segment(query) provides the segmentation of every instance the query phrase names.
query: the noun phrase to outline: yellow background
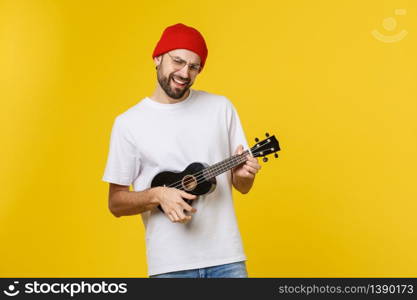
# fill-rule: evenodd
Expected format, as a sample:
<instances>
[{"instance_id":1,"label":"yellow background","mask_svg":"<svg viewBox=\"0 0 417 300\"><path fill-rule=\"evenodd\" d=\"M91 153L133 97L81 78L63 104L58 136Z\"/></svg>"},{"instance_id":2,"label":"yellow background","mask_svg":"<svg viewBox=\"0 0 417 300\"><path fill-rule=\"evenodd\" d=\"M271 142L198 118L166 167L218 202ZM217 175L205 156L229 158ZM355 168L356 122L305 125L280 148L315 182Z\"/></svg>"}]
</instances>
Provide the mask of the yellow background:
<instances>
[{"instance_id":1,"label":"yellow background","mask_svg":"<svg viewBox=\"0 0 417 300\"><path fill-rule=\"evenodd\" d=\"M151 53L164 28L179 21L198 28L206 38L209 50L206 68L198 78L194 88L225 95L234 103L240 115L249 143L256 137L263 138L266 131L276 134L282 146L279 159L270 158L257 177L254 188L248 195L235 194L235 204L248 261L248 269L250 277L366 277L417 276L417 120L417 3L413 1L221 1L118 1L0 0L0 122L1 128L0 173L0 276L79 277L114 276L146 277L144 230L139 216L114 218L107 209L108 184L101 181L107 157L111 127L116 116L152 93L156 82ZM408 35L397 43L384 43L374 38L370 32L375 29L388 36L407 29ZM394 17L398 25L392 32L383 28L383 19ZM395 15L395 9L406 9L406 15Z\"/></svg>"}]
</instances>

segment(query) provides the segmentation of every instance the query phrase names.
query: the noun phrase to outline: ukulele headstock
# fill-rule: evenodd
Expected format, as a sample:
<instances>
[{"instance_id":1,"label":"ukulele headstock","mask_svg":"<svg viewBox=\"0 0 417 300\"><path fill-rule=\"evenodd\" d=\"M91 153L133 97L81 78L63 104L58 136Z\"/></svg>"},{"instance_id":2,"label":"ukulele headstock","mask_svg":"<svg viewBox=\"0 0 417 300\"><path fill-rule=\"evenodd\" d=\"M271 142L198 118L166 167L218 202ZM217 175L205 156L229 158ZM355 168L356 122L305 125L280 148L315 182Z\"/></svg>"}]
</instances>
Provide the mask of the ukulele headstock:
<instances>
[{"instance_id":1,"label":"ukulele headstock","mask_svg":"<svg viewBox=\"0 0 417 300\"><path fill-rule=\"evenodd\" d=\"M260 142L258 138L254 138L256 143L251 149L252 155L255 157L263 157L263 161L267 163L268 159L266 156L267 156L274 153L275 158L278 158L278 153L276 152L280 151L280 148L279 143L275 136L275 135L270 136L269 133L265 133L266 138Z\"/></svg>"}]
</instances>

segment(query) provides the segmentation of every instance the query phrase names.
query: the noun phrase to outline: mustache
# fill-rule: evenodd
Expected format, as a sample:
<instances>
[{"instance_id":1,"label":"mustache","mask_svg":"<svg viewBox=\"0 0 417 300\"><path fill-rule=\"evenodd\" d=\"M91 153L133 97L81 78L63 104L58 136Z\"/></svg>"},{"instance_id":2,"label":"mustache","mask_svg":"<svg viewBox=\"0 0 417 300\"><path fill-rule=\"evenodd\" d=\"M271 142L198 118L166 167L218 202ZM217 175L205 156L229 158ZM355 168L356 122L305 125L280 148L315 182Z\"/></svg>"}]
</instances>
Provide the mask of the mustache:
<instances>
[{"instance_id":1,"label":"mustache","mask_svg":"<svg viewBox=\"0 0 417 300\"><path fill-rule=\"evenodd\" d=\"M186 83L184 84L186 84L190 83L190 79L184 78L180 76L176 75L175 76L175 77L184 82ZM174 75L172 74L170 74L170 80L173 79Z\"/></svg>"}]
</instances>

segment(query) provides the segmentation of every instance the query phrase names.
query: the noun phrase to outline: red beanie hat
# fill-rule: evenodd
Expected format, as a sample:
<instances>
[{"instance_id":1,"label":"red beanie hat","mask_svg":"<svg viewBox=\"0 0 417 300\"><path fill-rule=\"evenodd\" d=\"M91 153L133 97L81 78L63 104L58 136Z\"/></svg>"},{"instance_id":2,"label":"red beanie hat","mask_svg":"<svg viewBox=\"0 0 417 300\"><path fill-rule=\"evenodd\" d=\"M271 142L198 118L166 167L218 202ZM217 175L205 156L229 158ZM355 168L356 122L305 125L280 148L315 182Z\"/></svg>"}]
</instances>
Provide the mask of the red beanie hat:
<instances>
[{"instance_id":1,"label":"red beanie hat","mask_svg":"<svg viewBox=\"0 0 417 300\"><path fill-rule=\"evenodd\" d=\"M194 52L200 56L201 62L201 67L203 68L208 54L208 50L204 39L200 32L193 28L180 23L167 27L162 34L162 35L153 52L152 57L153 58L160 55L175 49L185 49L190 50Z\"/></svg>"}]
</instances>

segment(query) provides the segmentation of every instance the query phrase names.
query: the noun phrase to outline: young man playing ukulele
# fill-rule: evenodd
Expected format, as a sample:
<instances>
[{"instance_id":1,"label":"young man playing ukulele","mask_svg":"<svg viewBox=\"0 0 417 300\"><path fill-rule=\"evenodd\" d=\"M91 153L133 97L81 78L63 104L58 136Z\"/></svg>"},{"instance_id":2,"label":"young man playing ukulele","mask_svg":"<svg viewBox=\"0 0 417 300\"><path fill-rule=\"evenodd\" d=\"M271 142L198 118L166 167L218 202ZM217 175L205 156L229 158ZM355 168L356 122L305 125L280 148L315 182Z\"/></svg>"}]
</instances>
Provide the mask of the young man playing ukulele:
<instances>
[{"instance_id":1,"label":"young man playing ukulele","mask_svg":"<svg viewBox=\"0 0 417 300\"><path fill-rule=\"evenodd\" d=\"M115 217L140 214L146 229L146 242L148 271L149 277L247 277L244 252L234 210L232 195L232 186L242 193L248 193L253 184L255 175L260 168L257 158L248 154L246 162L216 177L217 184L212 192L204 195L197 196L175 187L164 186L150 187L153 177L160 172L170 170L179 172L192 162L202 162L211 165L237 154L241 154L248 146L238 115L234 107L226 97L197 90L190 89L196 78L204 66L208 52L204 38L196 29L182 24L176 24L166 28L155 48L152 56L157 70L157 84L154 93L116 117L112 129L109 152L103 180L110 183L109 194L109 209ZM129 185L133 185L134 191L129 191Z\"/></svg>"}]
</instances>

